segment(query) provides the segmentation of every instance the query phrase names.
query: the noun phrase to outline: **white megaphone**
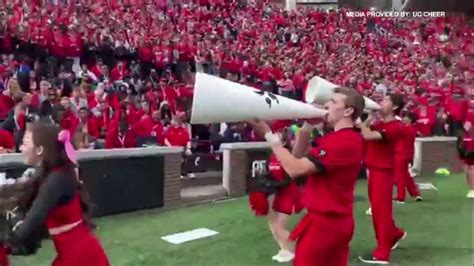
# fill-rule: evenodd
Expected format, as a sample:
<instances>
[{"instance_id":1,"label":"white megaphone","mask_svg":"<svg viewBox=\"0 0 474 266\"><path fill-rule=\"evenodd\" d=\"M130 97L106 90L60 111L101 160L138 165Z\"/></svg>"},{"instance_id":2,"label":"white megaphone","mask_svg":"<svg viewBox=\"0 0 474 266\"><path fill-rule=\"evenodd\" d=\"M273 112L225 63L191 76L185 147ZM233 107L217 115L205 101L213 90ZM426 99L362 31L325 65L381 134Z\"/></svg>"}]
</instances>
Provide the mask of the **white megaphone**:
<instances>
[{"instance_id":1,"label":"white megaphone","mask_svg":"<svg viewBox=\"0 0 474 266\"><path fill-rule=\"evenodd\" d=\"M238 122L256 119L266 120L293 119L305 119L323 117L328 111L320 109L306 103L301 102L233 82L213 76L201 73L196 74L191 115L191 124L203 124L229 122Z\"/></svg>"},{"instance_id":2,"label":"white megaphone","mask_svg":"<svg viewBox=\"0 0 474 266\"><path fill-rule=\"evenodd\" d=\"M339 86L324 79L315 75L308 83L307 89L305 95L305 102L310 103L324 104L330 100L335 88ZM377 110L381 107L374 101L364 96L365 102L365 106L366 110Z\"/></svg>"}]
</instances>

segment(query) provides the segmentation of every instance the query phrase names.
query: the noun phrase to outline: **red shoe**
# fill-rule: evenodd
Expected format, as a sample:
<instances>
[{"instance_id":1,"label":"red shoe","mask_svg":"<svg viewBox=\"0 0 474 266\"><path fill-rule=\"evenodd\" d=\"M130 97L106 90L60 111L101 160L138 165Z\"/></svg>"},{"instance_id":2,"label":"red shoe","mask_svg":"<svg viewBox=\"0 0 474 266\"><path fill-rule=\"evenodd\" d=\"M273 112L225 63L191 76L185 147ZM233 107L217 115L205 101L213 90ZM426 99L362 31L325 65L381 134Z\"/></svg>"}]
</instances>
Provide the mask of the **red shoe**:
<instances>
[{"instance_id":1,"label":"red shoe","mask_svg":"<svg viewBox=\"0 0 474 266\"><path fill-rule=\"evenodd\" d=\"M391 250L395 250L398 247L399 243L407 237L407 232L404 231L402 235L396 238L396 240L393 245L391 249Z\"/></svg>"}]
</instances>

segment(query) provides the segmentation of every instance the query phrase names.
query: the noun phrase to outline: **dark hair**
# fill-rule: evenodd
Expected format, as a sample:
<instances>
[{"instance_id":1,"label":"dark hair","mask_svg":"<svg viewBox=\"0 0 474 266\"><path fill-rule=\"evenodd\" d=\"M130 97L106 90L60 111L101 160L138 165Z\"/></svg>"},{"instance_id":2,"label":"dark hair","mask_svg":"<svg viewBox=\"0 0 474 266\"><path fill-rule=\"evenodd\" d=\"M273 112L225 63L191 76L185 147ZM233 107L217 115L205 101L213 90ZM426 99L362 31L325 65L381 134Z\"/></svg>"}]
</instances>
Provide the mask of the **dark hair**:
<instances>
[{"instance_id":1,"label":"dark hair","mask_svg":"<svg viewBox=\"0 0 474 266\"><path fill-rule=\"evenodd\" d=\"M391 101L393 105L397 107L394 112L396 116L397 115L400 114L401 110L404 108L405 102L403 96L400 94L394 93L392 93L387 96L389 96Z\"/></svg>"},{"instance_id":2,"label":"dark hair","mask_svg":"<svg viewBox=\"0 0 474 266\"><path fill-rule=\"evenodd\" d=\"M411 124L415 123L418 119L418 117L416 113L412 112L408 112L406 115L406 116L410 121Z\"/></svg>"},{"instance_id":3,"label":"dark hair","mask_svg":"<svg viewBox=\"0 0 474 266\"><path fill-rule=\"evenodd\" d=\"M352 120L355 121L361 116L364 111L365 107L365 100L361 94L360 94L355 90L350 88L342 87L338 87L334 89L335 94L336 93L342 94L346 96L345 102L346 108L353 108L354 112L351 116Z\"/></svg>"},{"instance_id":4,"label":"dark hair","mask_svg":"<svg viewBox=\"0 0 474 266\"><path fill-rule=\"evenodd\" d=\"M77 175L75 171L76 166L68 157L65 150L64 143L58 140L58 136L61 130L55 125L47 123L35 122L28 128L32 134L32 140L35 147L42 146L43 148L43 156L40 171L41 178L38 179L38 183L36 186L36 193L33 194L35 198L40 185L55 168L59 168L63 169L71 175L74 179L84 216L84 220L87 225L91 226L91 209L88 195L84 188L82 183L78 179Z\"/></svg>"},{"instance_id":5,"label":"dark hair","mask_svg":"<svg viewBox=\"0 0 474 266\"><path fill-rule=\"evenodd\" d=\"M291 151L291 146L289 132L290 134L290 131L288 127L285 127L278 131L281 133L281 140L284 144L284 147Z\"/></svg>"},{"instance_id":6,"label":"dark hair","mask_svg":"<svg viewBox=\"0 0 474 266\"><path fill-rule=\"evenodd\" d=\"M53 107L50 101L48 100L46 100L41 103L41 104L39 112L39 116L47 116L52 115L53 111Z\"/></svg>"}]
</instances>

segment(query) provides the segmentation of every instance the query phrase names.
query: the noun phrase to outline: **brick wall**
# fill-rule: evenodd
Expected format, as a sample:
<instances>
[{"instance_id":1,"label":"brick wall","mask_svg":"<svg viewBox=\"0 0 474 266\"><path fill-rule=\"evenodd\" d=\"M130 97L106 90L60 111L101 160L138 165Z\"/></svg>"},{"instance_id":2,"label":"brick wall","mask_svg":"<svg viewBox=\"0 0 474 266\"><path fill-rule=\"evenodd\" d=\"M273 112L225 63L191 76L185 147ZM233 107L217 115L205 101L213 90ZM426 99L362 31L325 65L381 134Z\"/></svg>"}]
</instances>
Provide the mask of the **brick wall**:
<instances>
[{"instance_id":1,"label":"brick wall","mask_svg":"<svg viewBox=\"0 0 474 266\"><path fill-rule=\"evenodd\" d=\"M231 174L229 182L229 197L240 197L246 194L246 189L247 173L248 171L247 152L244 150L231 150L230 153L231 159L230 157Z\"/></svg>"},{"instance_id":2,"label":"brick wall","mask_svg":"<svg viewBox=\"0 0 474 266\"><path fill-rule=\"evenodd\" d=\"M165 154L164 181L164 207L175 207L180 206L182 203L180 192L181 194L181 188L182 184L180 176L181 176L181 167L182 159L181 154Z\"/></svg>"},{"instance_id":3,"label":"brick wall","mask_svg":"<svg viewBox=\"0 0 474 266\"><path fill-rule=\"evenodd\" d=\"M422 142L421 159L421 176L432 176L437 169L442 167L447 168L454 173L458 173L463 171L463 164L459 159L455 140L446 140L444 141L430 141Z\"/></svg>"}]
</instances>

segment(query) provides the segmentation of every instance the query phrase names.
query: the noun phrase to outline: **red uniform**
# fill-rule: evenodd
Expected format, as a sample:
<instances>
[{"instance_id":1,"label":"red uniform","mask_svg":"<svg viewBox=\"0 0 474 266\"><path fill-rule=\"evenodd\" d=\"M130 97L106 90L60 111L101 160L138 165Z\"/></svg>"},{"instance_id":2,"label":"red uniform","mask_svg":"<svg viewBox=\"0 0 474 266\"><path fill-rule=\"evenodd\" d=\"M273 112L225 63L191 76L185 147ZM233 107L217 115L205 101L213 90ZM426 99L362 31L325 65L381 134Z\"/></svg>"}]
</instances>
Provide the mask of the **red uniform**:
<instances>
[{"instance_id":1,"label":"red uniform","mask_svg":"<svg viewBox=\"0 0 474 266\"><path fill-rule=\"evenodd\" d=\"M0 245L0 266L9 266L9 262L7 254L7 251L5 247L1 244Z\"/></svg>"},{"instance_id":2,"label":"red uniform","mask_svg":"<svg viewBox=\"0 0 474 266\"><path fill-rule=\"evenodd\" d=\"M462 141L464 142L462 144L464 149L469 152L474 152L474 137L467 134L465 134ZM474 159L472 158L461 158L465 163L467 165L474 165Z\"/></svg>"},{"instance_id":3,"label":"red uniform","mask_svg":"<svg viewBox=\"0 0 474 266\"><path fill-rule=\"evenodd\" d=\"M369 198L372 209L372 217L374 229L377 241L377 246L373 253L373 257L382 260L389 260L392 246L404 235L404 231L396 227L393 217L392 195L394 182L395 155L395 146L402 133L401 121L394 120L386 123L380 123L373 126L372 130L379 131L382 135L382 140L377 140L367 141L365 160L368 170L368 190Z\"/></svg>"},{"instance_id":4,"label":"red uniform","mask_svg":"<svg viewBox=\"0 0 474 266\"><path fill-rule=\"evenodd\" d=\"M69 231L56 235L51 236L53 242L57 253L57 256L51 266L81 266L85 265L96 266L109 266L109 263L102 246L87 226L83 222ZM47 228L56 228L67 224L71 224L76 222L82 220L82 211L81 204L77 195L76 195L73 200L63 205L61 205L53 209L48 215L46 222Z\"/></svg>"},{"instance_id":5,"label":"red uniform","mask_svg":"<svg viewBox=\"0 0 474 266\"><path fill-rule=\"evenodd\" d=\"M363 137L353 129L347 128L326 135L317 140L317 146L311 150L308 157L318 169L318 173L309 176L303 193L303 205L308 211L307 215L303 218L291 234L290 239L297 240L294 265L299 266L335 266L348 265L349 253L349 247L354 231L353 209L355 185L362 166L363 154Z\"/></svg>"},{"instance_id":6,"label":"red uniform","mask_svg":"<svg viewBox=\"0 0 474 266\"><path fill-rule=\"evenodd\" d=\"M474 110L471 108L468 112L466 116L466 121L468 121L473 124L472 125L473 129L470 129L470 133L465 133L463 137L463 148L468 152L474 152ZM466 165L474 165L474 159L462 158Z\"/></svg>"},{"instance_id":7,"label":"red uniform","mask_svg":"<svg viewBox=\"0 0 474 266\"><path fill-rule=\"evenodd\" d=\"M278 188L275 194L273 202L273 208L276 212L283 213L289 215L301 212L302 208L301 199L301 193L296 183L296 181L292 180L291 183L286 186ZM269 171L273 178L277 181L283 181L287 176L287 174L274 154L268 159L268 165Z\"/></svg>"},{"instance_id":8,"label":"red uniform","mask_svg":"<svg viewBox=\"0 0 474 266\"><path fill-rule=\"evenodd\" d=\"M416 184L411 176L409 172L409 164L412 163L414 155L414 149L416 134L416 130L413 126L407 125L402 125L402 134L400 138L396 144L395 151L395 180L397 187L397 200L401 201L405 201L406 189L412 197L420 196L419 190Z\"/></svg>"}]
</instances>

